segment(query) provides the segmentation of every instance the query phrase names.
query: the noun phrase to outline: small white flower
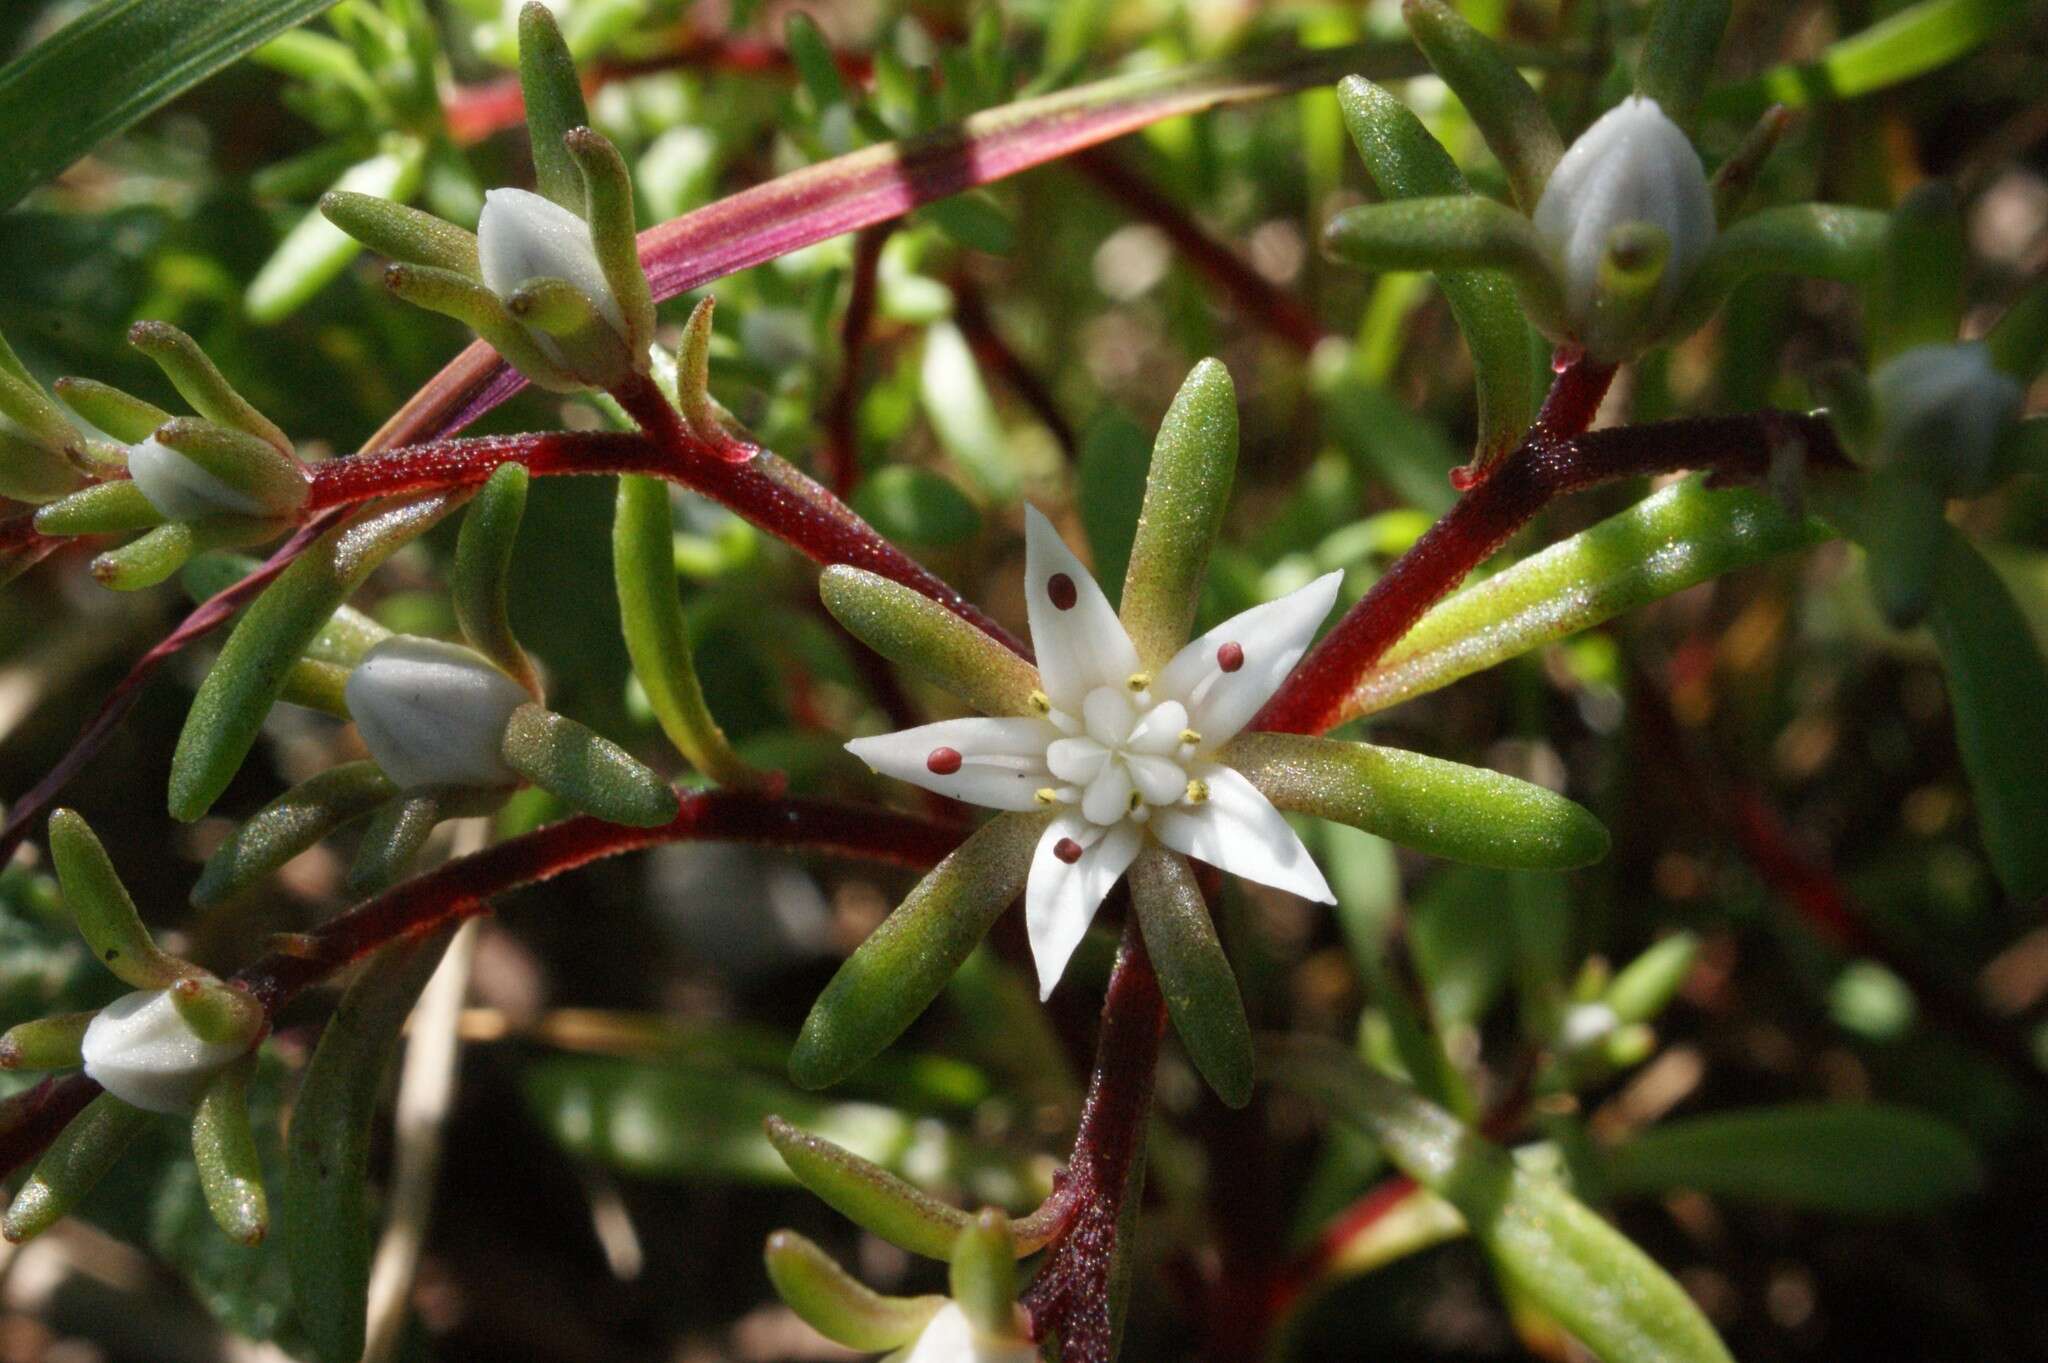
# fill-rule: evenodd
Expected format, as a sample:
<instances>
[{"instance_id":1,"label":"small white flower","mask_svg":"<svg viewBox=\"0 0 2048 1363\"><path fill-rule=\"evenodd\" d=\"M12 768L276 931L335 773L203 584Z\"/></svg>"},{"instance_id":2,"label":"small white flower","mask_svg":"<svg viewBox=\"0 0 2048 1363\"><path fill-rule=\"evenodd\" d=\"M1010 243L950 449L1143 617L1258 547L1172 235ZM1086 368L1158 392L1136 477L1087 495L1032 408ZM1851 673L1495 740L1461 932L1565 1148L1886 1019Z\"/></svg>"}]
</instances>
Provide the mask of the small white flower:
<instances>
[{"instance_id":1,"label":"small white flower","mask_svg":"<svg viewBox=\"0 0 2048 1363\"><path fill-rule=\"evenodd\" d=\"M477 653L460 645L409 635L392 635L372 647L351 673L345 687L345 700L369 753L383 772L401 789L434 786L492 788L516 785L520 778L501 756L501 743L514 710L534 699L524 688Z\"/></svg>"},{"instance_id":2,"label":"small white flower","mask_svg":"<svg viewBox=\"0 0 2048 1363\"><path fill-rule=\"evenodd\" d=\"M903 1363L1038 1363L1040 1356L1035 1346L1022 1340L991 1336L978 1330L958 1302L949 1301L931 1319L903 1359Z\"/></svg>"},{"instance_id":3,"label":"small white flower","mask_svg":"<svg viewBox=\"0 0 2048 1363\"><path fill-rule=\"evenodd\" d=\"M1563 155L1549 177L1531 220L1551 254L1563 288L1565 308L1580 342L1598 327L1601 263L1615 229L1640 222L1663 230L1671 249L1656 293L1655 313L1666 315L1715 239L1715 210L1702 163L1687 137L1653 99L1633 95L1593 123Z\"/></svg>"},{"instance_id":4,"label":"small white flower","mask_svg":"<svg viewBox=\"0 0 2048 1363\"><path fill-rule=\"evenodd\" d=\"M1153 677L1140 673L1136 650L1098 585L1038 510L1027 506L1026 590L1031 634L1042 682L1043 717L957 719L855 741L846 747L877 771L960 800L1003 810L1058 809L1036 849L1025 890L1027 927L1044 997L1049 995L1102 901L1135 858L1145 837L1249 880L1328 903L1336 902L1322 875L1281 814L1248 780L1217 757L1297 664L1336 597L1342 574L1333 572L1274 602L1248 610L1190 642Z\"/></svg>"},{"instance_id":5,"label":"small white flower","mask_svg":"<svg viewBox=\"0 0 2048 1363\"><path fill-rule=\"evenodd\" d=\"M230 484L183 454L162 444L153 436L128 448L127 464L131 479L154 509L170 522L191 521L218 514L262 516L270 512L260 499Z\"/></svg>"},{"instance_id":6,"label":"small white flower","mask_svg":"<svg viewBox=\"0 0 2048 1363\"><path fill-rule=\"evenodd\" d=\"M539 194L513 188L488 190L478 227L479 262L484 285L502 300L508 300L522 285L539 278L560 278L574 286L621 337L628 334L623 313L599 262L589 227L581 217ZM535 341L554 354L552 338L535 333Z\"/></svg>"},{"instance_id":7,"label":"small white flower","mask_svg":"<svg viewBox=\"0 0 2048 1363\"><path fill-rule=\"evenodd\" d=\"M1994 367L1987 348L1979 342L1920 345L1901 352L1875 371L1871 379L1878 420L1878 452L1883 459L1916 458L1949 475L1949 486L1960 492L1979 491L1988 478L1993 450L2004 427L2016 417L2023 394L2019 382Z\"/></svg>"},{"instance_id":8,"label":"small white flower","mask_svg":"<svg viewBox=\"0 0 2048 1363\"><path fill-rule=\"evenodd\" d=\"M190 1111L216 1073L248 1051L245 1042L208 1043L196 1035L178 1012L167 989L130 992L101 1009L88 1026L82 1042L84 1073L118 1099L148 1111L170 1113Z\"/></svg>"}]
</instances>

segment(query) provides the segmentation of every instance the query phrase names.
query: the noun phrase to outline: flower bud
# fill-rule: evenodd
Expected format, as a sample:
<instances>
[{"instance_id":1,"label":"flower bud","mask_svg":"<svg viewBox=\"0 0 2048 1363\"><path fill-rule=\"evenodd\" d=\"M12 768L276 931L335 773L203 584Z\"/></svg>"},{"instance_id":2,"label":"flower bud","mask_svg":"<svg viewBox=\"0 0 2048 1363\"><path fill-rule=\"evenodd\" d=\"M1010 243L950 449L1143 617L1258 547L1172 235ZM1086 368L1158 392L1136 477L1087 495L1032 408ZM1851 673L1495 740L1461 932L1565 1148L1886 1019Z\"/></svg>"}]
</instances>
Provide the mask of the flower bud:
<instances>
[{"instance_id":1,"label":"flower bud","mask_svg":"<svg viewBox=\"0 0 2048 1363\"><path fill-rule=\"evenodd\" d=\"M170 1113L190 1111L218 1071L247 1052L248 1040L204 1041L180 1013L168 988L130 992L102 1009L86 1029L81 1049L85 1073L120 1100L147 1111Z\"/></svg>"},{"instance_id":2,"label":"flower bud","mask_svg":"<svg viewBox=\"0 0 2048 1363\"><path fill-rule=\"evenodd\" d=\"M478 227L479 262L484 284L507 305L526 283L539 279L561 279L574 287L622 339L627 335L626 319L602 268L588 224L581 217L544 197L525 190L506 188L487 191ZM553 338L537 332L535 337L544 351L559 357L560 351Z\"/></svg>"},{"instance_id":3,"label":"flower bud","mask_svg":"<svg viewBox=\"0 0 2048 1363\"><path fill-rule=\"evenodd\" d=\"M371 757L398 788L445 787L495 788L516 785L521 779L500 753L512 712L533 699L525 689L470 648L416 636L394 635L373 646L350 675L344 691L348 707Z\"/></svg>"},{"instance_id":4,"label":"flower bud","mask_svg":"<svg viewBox=\"0 0 2048 1363\"><path fill-rule=\"evenodd\" d=\"M1590 126L1557 161L1531 218L1551 257L1563 292L1564 317L1540 319L1556 340L1578 342L1601 360L1624 360L1656 338L1684 287L1715 238L1715 210L1703 166L1690 141L1654 100L1636 95L1625 100ZM1646 248L1648 239L1665 238L1655 272L1645 280L1639 263L1660 253ZM1633 286L1641 286L1640 297L1616 291Z\"/></svg>"},{"instance_id":5,"label":"flower bud","mask_svg":"<svg viewBox=\"0 0 2048 1363\"><path fill-rule=\"evenodd\" d=\"M906 1363L1036 1363L1040 1356L1036 1347L1027 1340L990 1335L977 1329L959 1302L949 1301L934 1316L904 1357Z\"/></svg>"},{"instance_id":6,"label":"flower bud","mask_svg":"<svg viewBox=\"0 0 2048 1363\"><path fill-rule=\"evenodd\" d=\"M170 522L193 521L219 514L262 516L269 511L259 498L233 486L183 454L163 444L153 436L129 448L127 461L131 478L157 512Z\"/></svg>"},{"instance_id":7,"label":"flower bud","mask_svg":"<svg viewBox=\"0 0 2048 1363\"><path fill-rule=\"evenodd\" d=\"M2017 415L2022 394L2018 381L1994 367L1988 349L1979 342L1921 345L1903 351L1874 372L1870 378L1876 409L1875 457L1880 463L1904 462L1929 475L1936 487L1952 495L1967 495L1982 491L1989 480L1993 451L2003 430Z\"/></svg>"}]
</instances>

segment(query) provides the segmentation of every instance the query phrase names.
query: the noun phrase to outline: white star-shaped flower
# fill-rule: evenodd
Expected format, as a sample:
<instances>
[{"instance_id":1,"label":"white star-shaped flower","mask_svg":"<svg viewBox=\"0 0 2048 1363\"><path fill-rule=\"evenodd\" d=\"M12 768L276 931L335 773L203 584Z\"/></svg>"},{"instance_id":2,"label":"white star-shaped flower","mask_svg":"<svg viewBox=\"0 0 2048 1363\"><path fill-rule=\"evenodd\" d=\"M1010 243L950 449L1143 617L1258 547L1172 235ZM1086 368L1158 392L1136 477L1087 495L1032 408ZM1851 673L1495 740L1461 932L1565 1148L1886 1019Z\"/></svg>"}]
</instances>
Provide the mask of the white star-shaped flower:
<instances>
[{"instance_id":1,"label":"white star-shaped flower","mask_svg":"<svg viewBox=\"0 0 2048 1363\"><path fill-rule=\"evenodd\" d=\"M1037 717L956 719L854 741L846 747L876 771L965 802L1002 810L1057 809L1031 860L1026 891L1026 923L1043 997L1049 996L1102 901L1135 859L1146 837L1232 874L1328 904L1336 899L1301 841L1265 795L1218 756L1295 667L1335 600L1342 575L1335 571L1275 601L1245 611L1188 643L1156 675L1142 672L1137 650L1101 589L1042 514L1027 505L1026 594L1042 689L1033 699Z\"/></svg>"},{"instance_id":2,"label":"white star-shaped flower","mask_svg":"<svg viewBox=\"0 0 2048 1363\"><path fill-rule=\"evenodd\" d=\"M1035 1363L1040 1356L1036 1347L1025 1340L991 1336L978 1329L958 1301L949 1301L933 1317L916 1340L904 1353L895 1356L903 1363Z\"/></svg>"}]
</instances>

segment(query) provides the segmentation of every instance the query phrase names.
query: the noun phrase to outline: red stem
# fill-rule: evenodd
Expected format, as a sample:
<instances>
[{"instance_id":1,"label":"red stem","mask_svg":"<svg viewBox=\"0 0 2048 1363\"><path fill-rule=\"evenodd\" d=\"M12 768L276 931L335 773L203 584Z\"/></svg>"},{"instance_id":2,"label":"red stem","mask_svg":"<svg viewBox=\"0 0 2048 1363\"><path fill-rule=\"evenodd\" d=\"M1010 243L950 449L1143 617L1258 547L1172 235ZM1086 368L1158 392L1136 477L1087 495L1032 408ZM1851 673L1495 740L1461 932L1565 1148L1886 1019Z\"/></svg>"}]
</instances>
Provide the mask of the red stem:
<instances>
[{"instance_id":1,"label":"red stem","mask_svg":"<svg viewBox=\"0 0 2048 1363\"><path fill-rule=\"evenodd\" d=\"M1078 440L1071 424L1065 419L1045 382L1031 369L994 327L979 289L966 277L956 277L949 285L956 299L955 320L975 357L984 369L994 373L1031 411L1047 427L1070 460L1078 454Z\"/></svg>"},{"instance_id":2,"label":"red stem","mask_svg":"<svg viewBox=\"0 0 2048 1363\"><path fill-rule=\"evenodd\" d=\"M877 292L877 276L881 251L896 224L886 223L864 229L855 236L848 301L841 327L841 369L824 414L824 439L821 451L826 478L833 493L842 498L849 496L860 474L857 432L857 417L863 359L872 324Z\"/></svg>"}]
</instances>

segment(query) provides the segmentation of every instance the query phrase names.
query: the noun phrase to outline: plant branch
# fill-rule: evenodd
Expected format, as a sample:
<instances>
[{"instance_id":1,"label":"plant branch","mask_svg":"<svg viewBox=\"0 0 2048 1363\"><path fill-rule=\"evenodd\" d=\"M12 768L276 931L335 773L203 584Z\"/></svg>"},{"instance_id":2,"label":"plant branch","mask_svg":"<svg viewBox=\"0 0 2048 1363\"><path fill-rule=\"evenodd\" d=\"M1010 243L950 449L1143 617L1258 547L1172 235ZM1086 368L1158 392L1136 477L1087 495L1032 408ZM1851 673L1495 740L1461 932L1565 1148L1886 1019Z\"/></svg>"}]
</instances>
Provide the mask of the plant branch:
<instances>
[{"instance_id":1,"label":"plant branch","mask_svg":"<svg viewBox=\"0 0 2048 1363\"><path fill-rule=\"evenodd\" d=\"M823 415L824 438L821 453L825 480L833 493L842 498L849 495L860 474L857 423L861 373L875 309L878 267L883 246L894 229L893 224L882 224L862 230L855 238L847 306L841 325L840 370Z\"/></svg>"}]
</instances>

